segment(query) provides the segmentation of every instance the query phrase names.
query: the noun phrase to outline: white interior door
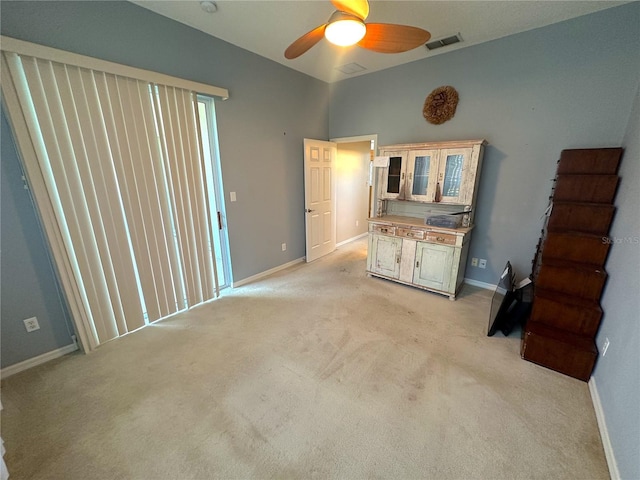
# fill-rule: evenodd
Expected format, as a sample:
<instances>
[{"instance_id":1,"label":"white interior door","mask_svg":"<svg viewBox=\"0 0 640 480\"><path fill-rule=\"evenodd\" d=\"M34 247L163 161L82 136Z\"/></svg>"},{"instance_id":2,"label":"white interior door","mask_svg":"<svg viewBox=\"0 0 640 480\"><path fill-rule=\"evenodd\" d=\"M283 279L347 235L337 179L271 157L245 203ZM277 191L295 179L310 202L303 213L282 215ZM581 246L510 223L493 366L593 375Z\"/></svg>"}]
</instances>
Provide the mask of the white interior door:
<instances>
[{"instance_id":1,"label":"white interior door","mask_svg":"<svg viewBox=\"0 0 640 480\"><path fill-rule=\"evenodd\" d=\"M335 183L335 161L337 149L336 143L326 141L310 139L304 139L305 205L306 247L306 261L310 262L335 250L336 246L336 223L335 214L336 206Z\"/></svg>"}]
</instances>

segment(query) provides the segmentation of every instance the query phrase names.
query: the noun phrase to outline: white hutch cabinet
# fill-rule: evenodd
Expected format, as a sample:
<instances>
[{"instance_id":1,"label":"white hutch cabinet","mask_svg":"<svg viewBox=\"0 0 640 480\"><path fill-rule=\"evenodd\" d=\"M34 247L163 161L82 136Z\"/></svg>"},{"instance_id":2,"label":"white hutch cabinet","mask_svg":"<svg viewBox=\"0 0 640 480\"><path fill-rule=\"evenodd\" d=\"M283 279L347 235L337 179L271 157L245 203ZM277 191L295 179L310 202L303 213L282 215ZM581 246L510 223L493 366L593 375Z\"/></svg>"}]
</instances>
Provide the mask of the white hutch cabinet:
<instances>
[{"instance_id":1,"label":"white hutch cabinet","mask_svg":"<svg viewBox=\"0 0 640 480\"><path fill-rule=\"evenodd\" d=\"M380 156L389 157L387 166L378 169L376 183L376 217L369 219L369 241L367 268L368 274L448 295L453 301L463 282L469 244L473 223L474 210L480 171L485 143L484 139L471 141L406 144L380 147ZM462 220L460 228L447 228L426 224L426 215L455 214L461 215Z\"/></svg>"}]
</instances>

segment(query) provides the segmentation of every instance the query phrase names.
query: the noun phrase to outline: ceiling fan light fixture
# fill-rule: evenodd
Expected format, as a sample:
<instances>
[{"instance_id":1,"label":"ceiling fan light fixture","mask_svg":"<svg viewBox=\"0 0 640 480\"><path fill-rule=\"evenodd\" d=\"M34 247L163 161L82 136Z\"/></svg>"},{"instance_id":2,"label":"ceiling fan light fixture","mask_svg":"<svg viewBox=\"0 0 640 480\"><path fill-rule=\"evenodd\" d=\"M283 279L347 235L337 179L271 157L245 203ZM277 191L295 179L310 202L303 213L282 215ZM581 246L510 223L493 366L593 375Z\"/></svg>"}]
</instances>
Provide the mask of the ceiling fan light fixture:
<instances>
[{"instance_id":1,"label":"ceiling fan light fixture","mask_svg":"<svg viewBox=\"0 0 640 480\"><path fill-rule=\"evenodd\" d=\"M285 50L284 55L287 59L294 59L305 53L324 38L336 45L346 47L357 43L359 47L375 52L384 53L400 53L408 51L426 43L432 37L429 32L421 28L411 26L387 23L365 23L369 10L369 0L330 0L336 9L327 22L320 25L298 38Z\"/></svg>"},{"instance_id":2,"label":"ceiling fan light fixture","mask_svg":"<svg viewBox=\"0 0 640 480\"><path fill-rule=\"evenodd\" d=\"M366 32L366 26L362 20L355 16L347 14L343 12L335 12L332 16L325 30L325 36L329 42L339 46L350 46L355 44L363 38Z\"/></svg>"}]
</instances>

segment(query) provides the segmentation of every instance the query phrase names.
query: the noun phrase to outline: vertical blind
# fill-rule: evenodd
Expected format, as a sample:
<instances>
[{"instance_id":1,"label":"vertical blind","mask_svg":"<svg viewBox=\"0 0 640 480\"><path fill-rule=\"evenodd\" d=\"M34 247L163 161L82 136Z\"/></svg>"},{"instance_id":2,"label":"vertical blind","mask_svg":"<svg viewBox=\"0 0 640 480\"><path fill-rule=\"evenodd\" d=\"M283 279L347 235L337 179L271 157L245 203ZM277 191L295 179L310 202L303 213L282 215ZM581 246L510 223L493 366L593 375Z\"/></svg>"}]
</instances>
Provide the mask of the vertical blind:
<instances>
[{"instance_id":1,"label":"vertical blind","mask_svg":"<svg viewBox=\"0 0 640 480\"><path fill-rule=\"evenodd\" d=\"M213 260L211 229L195 93L187 90L4 51L4 58L30 138L84 310L86 327L92 344L97 345L154 321L217 296L217 277Z\"/></svg>"}]
</instances>

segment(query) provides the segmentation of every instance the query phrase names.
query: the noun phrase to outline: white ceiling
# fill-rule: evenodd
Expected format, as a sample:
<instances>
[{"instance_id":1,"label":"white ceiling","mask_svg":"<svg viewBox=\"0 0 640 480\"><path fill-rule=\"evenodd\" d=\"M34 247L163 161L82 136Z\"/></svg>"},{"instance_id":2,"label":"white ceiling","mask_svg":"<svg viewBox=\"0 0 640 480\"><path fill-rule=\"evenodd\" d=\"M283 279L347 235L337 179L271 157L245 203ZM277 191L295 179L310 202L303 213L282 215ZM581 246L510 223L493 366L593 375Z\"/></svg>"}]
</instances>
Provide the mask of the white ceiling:
<instances>
[{"instance_id":1,"label":"white ceiling","mask_svg":"<svg viewBox=\"0 0 640 480\"><path fill-rule=\"evenodd\" d=\"M393 23L416 26L430 31L433 40L460 33L464 42L432 51L423 46L401 54L384 54L368 51L356 46L343 48L332 45L324 39L305 54L293 60L284 59L284 50L298 37L326 22L335 9L329 1L303 0L276 1L264 0L216 0L218 11L211 14L202 11L199 0L131 0L133 3L190 26L235 45L324 81L331 82L384 69L514 34L619 5L628 2L622 1L558 1L554 0L504 1L371 1L368 22ZM363 66L367 70L349 75L340 72L336 68L353 62Z\"/></svg>"}]
</instances>

